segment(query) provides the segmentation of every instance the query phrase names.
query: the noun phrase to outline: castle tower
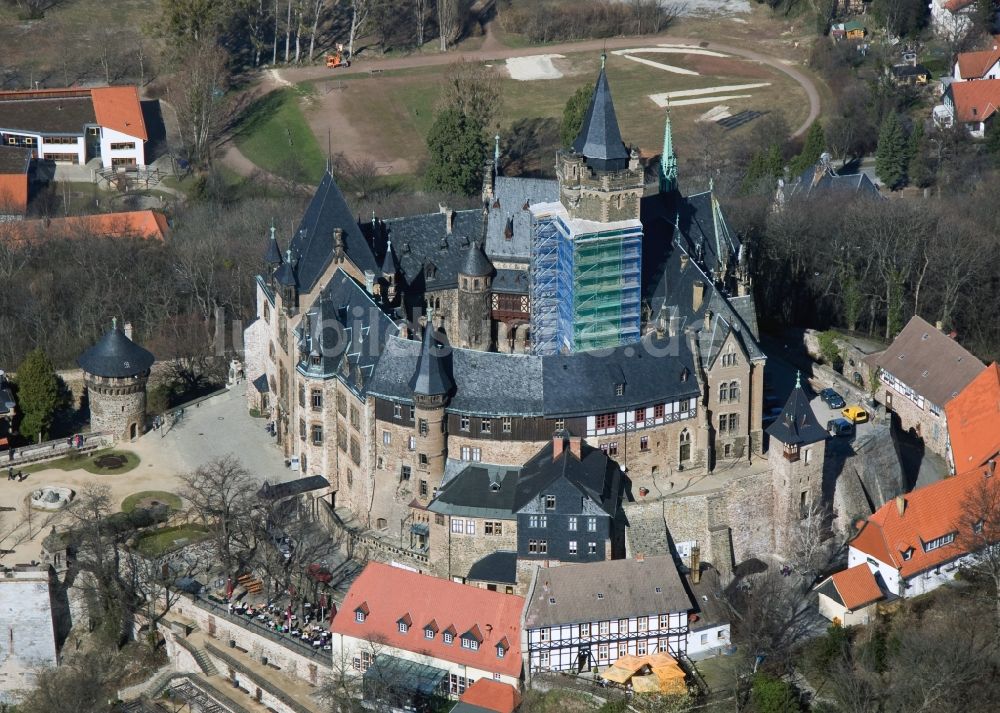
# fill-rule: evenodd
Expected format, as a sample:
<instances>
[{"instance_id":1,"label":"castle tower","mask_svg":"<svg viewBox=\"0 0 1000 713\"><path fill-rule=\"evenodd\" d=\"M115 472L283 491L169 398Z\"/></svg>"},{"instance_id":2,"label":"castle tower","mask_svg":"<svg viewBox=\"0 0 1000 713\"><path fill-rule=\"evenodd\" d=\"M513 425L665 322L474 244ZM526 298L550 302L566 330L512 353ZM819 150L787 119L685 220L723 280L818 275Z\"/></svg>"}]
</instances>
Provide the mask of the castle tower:
<instances>
[{"instance_id":1,"label":"castle tower","mask_svg":"<svg viewBox=\"0 0 1000 713\"><path fill-rule=\"evenodd\" d=\"M112 329L93 346L78 357L77 362L83 371L89 401L91 430L95 432L109 432L118 440L132 440L141 435L145 429L146 406L146 386L151 367L155 359L151 353L134 343L117 324L117 319L112 319Z\"/></svg>"},{"instance_id":2,"label":"castle tower","mask_svg":"<svg viewBox=\"0 0 1000 713\"><path fill-rule=\"evenodd\" d=\"M384 304L391 307L395 304L397 293L398 263L394 254L391 239L387 244L387 249L383 261L381 270L383 279L386 283L386 287L383 297Z\"/></svg>"},{"instance_id":3,"label":"castle tower","mask_svg":"<svg viewBox=\"0 0 1000 713\"><path fill-rule=\"evenodd\" d=\"M779 418L766 429L770 437L768 457L772 472L773 512L776 553L787 556L794 545L795 530L812 507L820 505L822 496L823 467L825 456L825 442L828 434L818 423L797 374L796 384Z\"/></svg>"},{"instance_id":4,"label":"castle tower","mask_svg":"<svg viewBox=\"0 0 1000 713\"><path fill-rule=\"evenodd\" d=\"M265 273L268 283L273 289L274 285L274 277L275 273L282 263L282 256L276 240L275 229L273 222L270 228L270 237L264 259L265 263Z\"/></svg>"},{"instance_id":5,"label":"castle tower","mask_svg":"<svg viewBox=\"0 0 1000 713\"><path fill-rule=\"evenodd\" d=\"M439 344L434 334L433 313L428 313L422 347L415 371L408 384L413 393L415 410L414 435L416 439L417 463L416 471L420 480L426 483L429 487L420 486L418 496L422 503L429 502L433 489L442 481L447 455L447 440L445 410L454 384L450 374L450 353Z\"/></svg>"},{"instance_id":6,"label":"castle tower","mask_svg":"<svg viewBox=\"0 0 1000 713\"><path fill-rule=\"evenodd\" d=\"M473 242L466 251L458 275L458 347L486 351L491 347L491 324L490 317L492 276L494 272L494 267L479 243Z\"/></svg>"},{"instance_id":7,"label":"castle tower","mask_svg":"<svg viewBox=\"0 0 1000 713\"><path fill-rule=\"evenodd\" d=\"M298 291L297 279L295 272L295 261L290 247L286 252L286 258L274 272L274 281L281 298L282 307L289 314L297 313Z\"/></svg>"},{"instance_id":8,"label":"castle tower","mask_svg":"<svg viewBox=\"0 0 1000 713\"><path fill-rule=\"evenodd\" d=\"M669 109L669 105L666 111L664 127L664 136L659 169L659 187L660 193L668 193L677 189L678 164L672 141L672 129Z\"/></svg>"},{"instance_id":9,"label":"castle tower","mask_svg":"<svg viewBox=\"0 0 1000 713\"><path fill-rule=\"evenodd\" d=\"M639 340L641 319L640 286L643 229L639 217L645 176L636 150L628 150L622 139L603 63L580 131L570 150L557 153L557 176L560 188L560 205L542 204L532 209L533 237L531 264L531 328L533 351L541 355L607 348Z\"/></svg>"}]
</instances>

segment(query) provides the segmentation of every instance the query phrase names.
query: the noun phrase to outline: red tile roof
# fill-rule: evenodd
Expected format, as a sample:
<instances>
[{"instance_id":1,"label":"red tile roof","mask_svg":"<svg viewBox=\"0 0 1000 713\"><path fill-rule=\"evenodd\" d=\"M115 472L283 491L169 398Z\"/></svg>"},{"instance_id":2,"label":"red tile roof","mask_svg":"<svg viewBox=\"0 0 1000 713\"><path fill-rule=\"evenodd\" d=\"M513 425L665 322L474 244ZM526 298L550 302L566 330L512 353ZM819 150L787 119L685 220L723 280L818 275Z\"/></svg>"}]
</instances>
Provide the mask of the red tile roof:
<instances>
[{"instance_id":1,"label":"red tile roof","mask_svg":"<svg viewBox=\"0 0 1000 713\"><path fill-rule=\"evenodd\" d=\"M963 9L971 5L977 1L975 0L949 0L942 6L946 9L953 13Z\"/></svg>"},{"instance_id":2,"label":"red tile roof","mask_svg":"<svg viewBox=\"0 0 1000 713\"><path fill-rule=\"evenodd\" d=\"M879 600L884 596L867 563L863 563L836 573L831 578L845 607L853 611Z\"/></svg>"},{"instance_id":3,"label":"red tile roof","mask_svg":"<svg viewBox=\"0 0 1000 713\"><path fill-rule=\"evenodd\" d=\"M956 120L964 123L984 121L995 113L1000 102L1000 79L987 79L965 82L954 82L948 86L952 93L955 109Z\"/></svg>"},{"instance_id":4,"label":"red tile roof","mask_svg":"<svg viewBox=\"0 0 1000 713\"><path fill-rule=\"evenodd\" d=\"M93 88L91 92L92 100L97 121L100 125L146 141L148 137L136 86L113 86L115 87Z\"/></svg>"},{"instance_id":5,"label":"red tile roof","mask_svg":"<svg viewBox=\"0 0 1000 713\"><path fill-rule=\"evenodd\" d=\"M995 362L982 372L945 406L945 410L955 469L960 472L978 466L985 465L989 459L1000 453L1000 370Z\"/></svg>"},{"instance_id":6,"label":"red tile roof","mask_svg":"<svg viewBox=\"0 0 1000 713\"><path fill-rule=\"evenodd\" d=\"M371 561L351 586L331 626L331 632L361 639L376 637L386 645L490 672L516 677L521 674L520 617L525 602L522 597L487 590L417 573ZM453 644L444 643L443 631L428 640L423 629L432 622L454 634ZM461 636L469 632L481 640L477 651L461 646ZM408 614L414 623L405 634L399 631L398 620ZM355 610L363 605L369 610L363 622L356 621ZM502 658L497 656L496 646L505 637L508 645Z\"/></svg>"},{"instance_id":7,"label":"red tile roof","mask_svg":"<svg viewBox=\"0 0 1000 713\"><path fill-rule=\"evenodd\" d=\"M925 552L923 544L957 531L965 499L983 479L989 469L975 468L915 490L903 497L903 515L899 511L898 498L886 503L871 516L854 539L849 542L850 546L865 554L894 567L905 579L966 554L958 541ZM999 487L1000 477L999 473L990 477L988 481L994 488ZM904 553L912 549L909 559L904 559Z\"/></svg>"},{"instance_id":8,"label":"red tile roof","mask_svg":"<svg viewBox=\"0 0 1000 713\"><path fill-rule=\"evenodd\" d=\"M1000 61L1000 49L994 48L990 50L958 53L957 57L957 61L962 78L966 80L972 78L982 78L990 68L998 61Z\"/></svg>"},{"instance_id":9,"label":"red tile roof","mask_svg":"<svg viewBox=\"0 0 1000 713\"><path fill-rule=\"evenodd\" d=\"M97 237L120 238L141 238L163 241L169 230L165 215L156 211L148 210L133 211L19 221L0 225L0 239L38 241L54 238Z\"/></svg>"},{"instance_id":10,"label":"red tile roof","mask_svg":"<svg viewBox=\"0 0 1000 713\"><path fill-rule=\"evenodd\" d=\"M13 214L22 215L27 211L28 195L28 178L26 174L0 174L0 214Z\"/></svg>"},{"instance_id":11,"label":"red tile roof","mask_svg":"<svg viewBox=\"0 0 1000 713\"><path fill-rule=\"evenodd\" d=\"M474 682L458 699L462 702L499 713L512 713L520 704L520 695L515 688L507 684L485 678L481 678Z\"/></svg>"}]
</instances>

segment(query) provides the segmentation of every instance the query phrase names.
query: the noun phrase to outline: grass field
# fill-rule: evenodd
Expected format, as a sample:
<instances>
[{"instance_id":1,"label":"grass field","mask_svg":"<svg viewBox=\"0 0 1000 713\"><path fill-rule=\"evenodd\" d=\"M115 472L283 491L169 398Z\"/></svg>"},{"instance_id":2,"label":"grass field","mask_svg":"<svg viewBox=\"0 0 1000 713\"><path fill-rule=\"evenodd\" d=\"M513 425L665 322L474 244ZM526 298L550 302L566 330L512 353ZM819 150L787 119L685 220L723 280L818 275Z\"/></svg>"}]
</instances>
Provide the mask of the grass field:
<instances>
[{"instance_id":1,"label":"grass field","mask_svg":"<svg viewBox=\"0 0 1000 713\"><path fill-rule=\"evenodd\" d=\"M178 526L164 528L146 533L139 538L137 546L141 553L150 557L158 557L177 547L204 540L208 537L208 533L202 528L196 525L187 524Z\"/></svg>"},{"instance_id":2,"label":"grass field","mask_svg":"<svg viewBox=\"0 0 1000 713\"><path fill-rule=\"evenodd\" d=\"M176 511L180 509L182 504L181 498L175 494L164 491L142 491L127 496L122 502L121 507L121 511L127 513L131 512L142 503L148 503L154 501L164 504L172 511Z\"/></svg>"},{"instance_id":3,"label":"grass field","mask_svg":"<svg viewBox=\"0 0 1000 713\"><path fill-rule=\"evenodd\" d=\"M140 462L140 457L131 451L107 449L84 454L75 454L50 461L24 467L23 470L28 473L33 473L51 469L57 469L66 471L83 470L89 473L101 475L118 475L126 473L136 468ZM107 455L118 455L123 456L128 460L122 467L111 469L98 467L95 463L95 459Z\"/></svg>"},{"instance_id":4,"label":"grass field","mask_svg":"<svg viewBox=\"0 0 1000 713\"><path fill-rule=\"evenodd\" d=\"M321 149L303 114L302 105L308 102L312 92L309 86L299 88L285 88L272 92L257 100L249 109L237 128L235 135L236 144L246 157L270 173L306 183L319 183L325 169L326 151Z\"/></svg>"}]
</instances>

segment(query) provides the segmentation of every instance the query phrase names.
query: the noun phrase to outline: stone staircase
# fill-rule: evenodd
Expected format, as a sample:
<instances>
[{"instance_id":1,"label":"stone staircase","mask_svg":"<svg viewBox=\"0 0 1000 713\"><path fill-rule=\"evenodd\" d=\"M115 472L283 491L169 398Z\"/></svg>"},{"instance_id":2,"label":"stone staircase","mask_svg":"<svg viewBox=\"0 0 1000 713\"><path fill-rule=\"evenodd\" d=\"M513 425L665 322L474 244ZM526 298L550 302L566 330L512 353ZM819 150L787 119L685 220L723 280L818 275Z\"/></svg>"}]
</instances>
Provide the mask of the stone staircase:
<instances>
[{"instance_id":1,"label":"stone staircase","mask_svg":"<svg viewBox=\"0 0 1000 713\"><path fill-rule=\"evenodd\" d=\"M191 653L201 669L206 676L214 676L218 674L218 670L205 651L205 650L200 647L194 647Z\"/></svg>"},{"instance_id":2,"label":"stone staircase","mask_svg":"<svg viewBox=\"0 0 1000 713\"><path fill-rule=\"evenodd\" d=\"M670 551L667 527L663 515L662 504L654 502L646 504L630 503L624 507L629 524L627 535L629 552L633 555L641 553L647 556L669 555Z\"/></svg>"}]
</instances>

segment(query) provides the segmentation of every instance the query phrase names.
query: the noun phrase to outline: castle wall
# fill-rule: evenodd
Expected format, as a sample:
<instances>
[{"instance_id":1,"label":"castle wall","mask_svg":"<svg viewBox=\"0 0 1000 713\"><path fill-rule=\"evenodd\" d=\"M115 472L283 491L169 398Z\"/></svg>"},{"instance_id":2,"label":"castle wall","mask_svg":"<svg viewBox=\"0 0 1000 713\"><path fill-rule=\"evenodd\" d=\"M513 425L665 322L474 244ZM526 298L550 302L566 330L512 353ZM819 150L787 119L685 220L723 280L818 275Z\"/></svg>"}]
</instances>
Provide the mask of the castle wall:
<instances>
[{"instance_id":1,"label":"castle wall","mask_svg":"<svg viewBox=\"0 0 1000 713\"><path fill-rule=\"evenodd\" d=\"M91 377L87 379L88 404L90 411L91 431L112 433L117 440L130 440L141 436L145 430L146 406L146 388L147 378L145 374L138 377L119 379L110 379Z\"/></svg>"}]
</instances>

